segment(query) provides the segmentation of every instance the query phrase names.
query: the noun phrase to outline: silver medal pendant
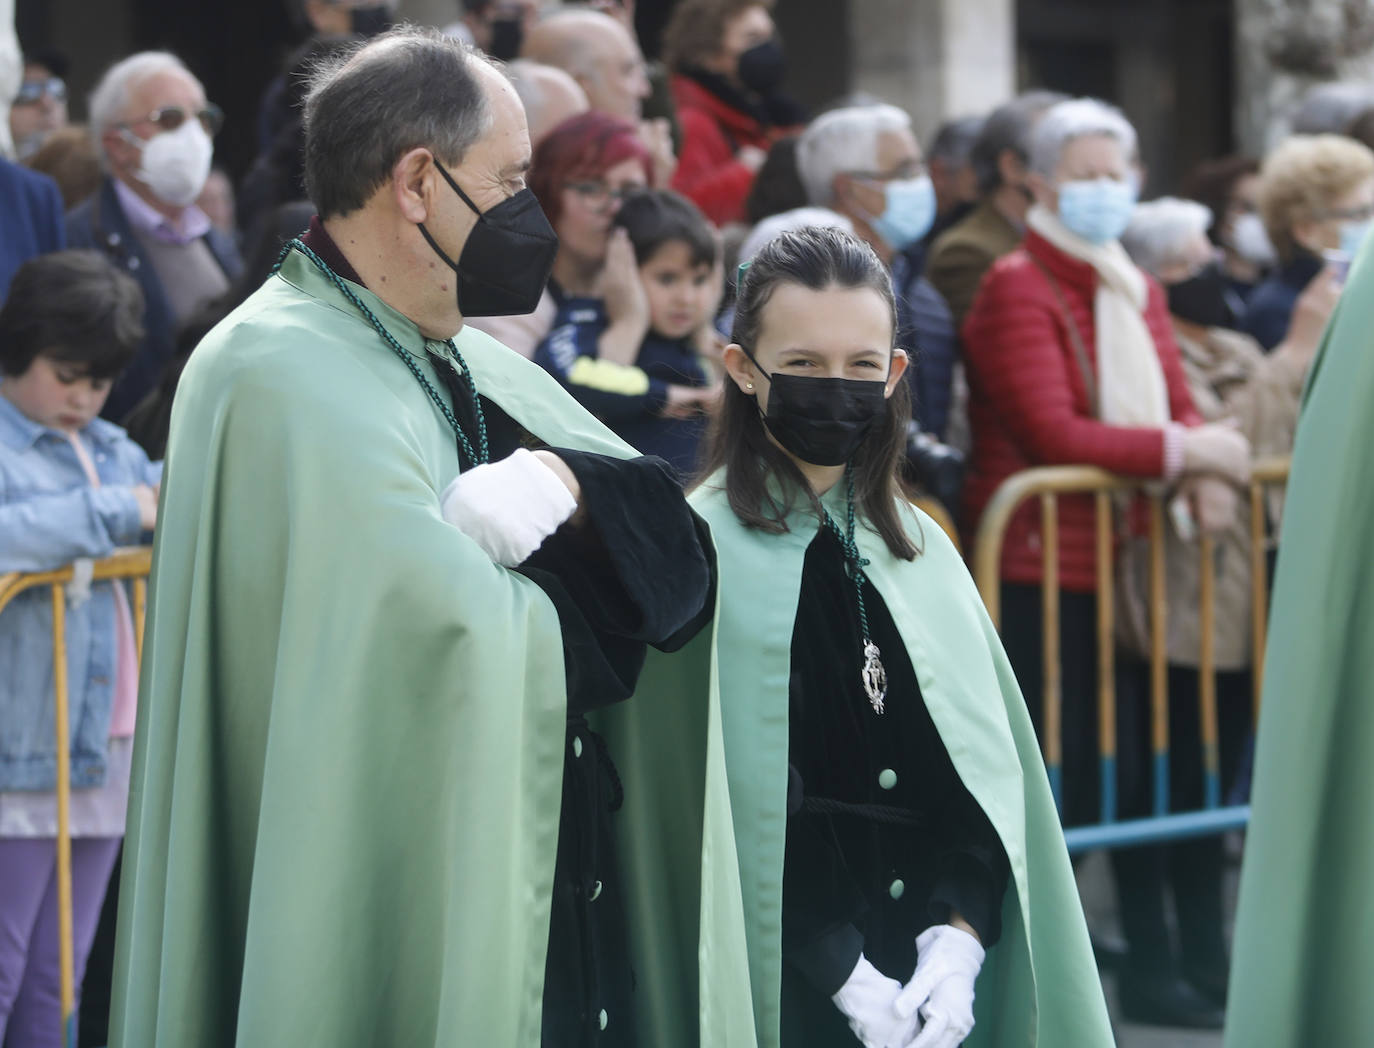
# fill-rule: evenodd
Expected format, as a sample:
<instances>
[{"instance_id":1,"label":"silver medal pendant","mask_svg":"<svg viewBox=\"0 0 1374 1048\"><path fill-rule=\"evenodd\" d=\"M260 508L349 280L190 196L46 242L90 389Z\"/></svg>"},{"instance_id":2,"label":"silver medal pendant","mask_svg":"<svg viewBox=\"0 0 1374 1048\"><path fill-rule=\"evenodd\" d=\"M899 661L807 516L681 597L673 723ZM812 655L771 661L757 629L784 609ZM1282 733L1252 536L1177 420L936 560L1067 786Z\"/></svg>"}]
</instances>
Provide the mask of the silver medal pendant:
<instances>
[{"instance_id":1,"label":"silver medal pendant","mask_svg":"<svg viewBox=\"0 0 1374 1048\"><path fill-rule=\"evenodd\" d=\"M870 640L865 639L864 648L864 663L862 674L864 689L875 712L880 715L884 713L887 688L886 672L880 658L880 649Z\"/></svg>"}]
</instances>

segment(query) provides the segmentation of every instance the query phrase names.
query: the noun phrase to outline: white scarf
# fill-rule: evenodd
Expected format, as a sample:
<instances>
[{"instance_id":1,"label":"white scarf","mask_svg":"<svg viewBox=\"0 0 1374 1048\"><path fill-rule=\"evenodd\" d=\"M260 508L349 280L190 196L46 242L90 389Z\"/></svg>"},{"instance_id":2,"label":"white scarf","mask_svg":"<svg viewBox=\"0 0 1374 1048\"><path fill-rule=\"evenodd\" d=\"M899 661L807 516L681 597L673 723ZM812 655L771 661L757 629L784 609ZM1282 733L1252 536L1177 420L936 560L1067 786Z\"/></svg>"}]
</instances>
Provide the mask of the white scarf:
<instances>
[{"instance_id":1,"label":"white scarf","mask_svg":"<svg viewBox=\"0 0 1374 1048\"><path fill-rule=\"evenodd\" d=\"M1171 420L1169 399L1158 350L1143 315L1149 298L1147 281L1117 240L1096 246L1068 229L1057 216L1041 205L1034 205L1027 215L1028 226L1063 253L1091 265L1099 277L1095 294L1094 309L1099 418L1105 423L1122 426L1161 428Z\"/></svg>"}]
</instances>

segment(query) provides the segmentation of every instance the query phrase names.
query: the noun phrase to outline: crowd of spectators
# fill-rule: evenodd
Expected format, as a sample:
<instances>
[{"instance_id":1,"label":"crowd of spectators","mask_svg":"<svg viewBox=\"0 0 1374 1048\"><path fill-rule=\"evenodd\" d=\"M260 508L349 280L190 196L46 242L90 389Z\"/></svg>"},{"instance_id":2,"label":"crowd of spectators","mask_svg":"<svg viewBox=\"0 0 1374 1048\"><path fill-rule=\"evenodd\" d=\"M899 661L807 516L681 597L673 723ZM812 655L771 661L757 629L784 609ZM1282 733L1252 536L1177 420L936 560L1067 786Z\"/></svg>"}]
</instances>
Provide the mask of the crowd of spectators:
<instances>
[{"instance_id":1,"label":"crowd of spectators","mask_svg":"<svg viewBox=\"0 0 1374 1048\"><path fill-rule=\"evenodd\" d=\"M1216 637L1224 785L1243 796L1251 682L1251 505L1242 496L1253 459L1291 451L1303 382L1347 270L1374 218L1374 90L1344 83L1313 90L1293 116L1293 133L1265 157L1217 156L1190 173L1173 197L1158 195L1128 116L1106 102L1031 89L986 114L952 114L923 147L906 112L879 99L850 99L811 115L786 92L786 61L769 0L679 0L661 42L662 63L645 63L629 4L541 5L532 0L466 0L446 32L502 60L525 107L533 154L528 181L561 242L550 283L533 313L471 322L546 369L627 441L693 476L703 429L716 404L737 268L780 231L810 225L840 225L870 244L891 275L915 416L909 444L913 475L948 506L968 545L997 487L1018 471L1043 465L1094 465L1167 491L1168 648L1172 742L1184 768L1198 750L1198 535L1217 538ZM0 424L0 537L43 514L17 471L50 436L68 488L100 488L98 528L0 548L0 571L48 569L78 556L102 556L150 524L142 457L137 479L84 467L125 427L152 460L162 457L180 370L202 336L266 280L282 246L311 222L303 173L303 70L392 22L391 2L304 0L307 35L262 94L255 161L238 182L212 164L223 116L192 70L170 52L140 52L112 63L71 125L64 57L51 51L26 53L8 117L13 158L0 160ZM1219 1027L1228 969L1220 906L1222 845L1212 840L1132 853L1117 864L1126 945L1122 1005L1140 1020ZM1089 496L1061 500L1059 594L1066 823L1096 821L1099 652L1095 507ZM1146 812L1149 774L1142 506L1127 499L1115 503L1122 814ZM1040 516L1028 508L1012 520L1001 562L1003 641L1039 727L1044 650ZM5 294L13 278L62 302L114 301L140 319L100 336L116 346L97 368L78 345L14 348L29 329L85 332ZM34 415L32 367L53 368L62 387L97 386L79 410ZM0 839L24 835L12 818L17 779L0 777ZM0 982L0 1029L26 1006L16 985ZM1176 806L1200 803L1201 780L1182 774L1171 783ZM1273 539L1281 525L1282 498L1266 501L1261 531ZM0 644L25 627L19 607L0 618ZM1178 911L1176 942L1163 915L1170 894Z\"/></svg>"}]
</instances>

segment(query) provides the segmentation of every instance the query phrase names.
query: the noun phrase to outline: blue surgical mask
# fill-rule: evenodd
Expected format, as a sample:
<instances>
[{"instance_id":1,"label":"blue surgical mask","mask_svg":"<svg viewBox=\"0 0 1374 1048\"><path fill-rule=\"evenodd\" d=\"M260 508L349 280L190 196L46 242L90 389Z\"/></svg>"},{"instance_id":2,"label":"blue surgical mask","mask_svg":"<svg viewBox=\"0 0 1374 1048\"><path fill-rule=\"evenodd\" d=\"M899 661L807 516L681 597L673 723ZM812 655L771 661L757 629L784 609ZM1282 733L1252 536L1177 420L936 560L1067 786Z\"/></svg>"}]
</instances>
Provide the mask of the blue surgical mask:
<instances>
[{"instance_id":1,"label":"blue surgical mask","mask_svg":"<svg viewBox=\"0 0 1374 1048\"><path fill-rule=\"evenodd\" d=\"M1346 222L1341 225L1341 250L1353 261L1358 254L1365 239L1374 223L1368 220L1363 221Z\"/></svg>"},{"instance_id":2,"label":"blue surgical mask","mask_svg":"<svg viewBox=\"0 0 1374 1048\"><path fill-rule=\"evenodd\" d=\"M1099 178L1094 180L1065 182L1058 187L1059 218L1068 229L1090 243L1100 245L1118 239L1128 226L1137 203L1138 191L1132 181L1120 181L1108 178Z\"/></svg>"},{"instance_id":3,"label":"blue surgical mask","mask_svg":"<svg viewBox=\"0 0 1374 1048\"><path fill-rule=\"evenodd\" d=\"M916 178L887 182L885 189L885 205L883 213L870 223L875 232L896 252L903 251L924 237L932 227L936 216L937 204L933 183L927 174Z\"/></svg>"}]
</instances>

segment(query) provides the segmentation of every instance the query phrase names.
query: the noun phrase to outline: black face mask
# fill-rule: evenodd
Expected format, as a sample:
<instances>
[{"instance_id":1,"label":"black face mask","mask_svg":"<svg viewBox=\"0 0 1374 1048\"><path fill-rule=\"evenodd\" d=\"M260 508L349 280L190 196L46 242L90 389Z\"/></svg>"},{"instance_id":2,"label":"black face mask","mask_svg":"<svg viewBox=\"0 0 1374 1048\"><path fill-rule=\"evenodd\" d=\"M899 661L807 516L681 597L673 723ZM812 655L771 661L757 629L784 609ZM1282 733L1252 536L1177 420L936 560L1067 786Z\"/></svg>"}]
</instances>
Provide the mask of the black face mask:
<instances>
[{"instance_id":1,"label":"black face mask","mask_svg":"<svg viewBox=\"0 0 1374 1048\"><path fill-rule=\"evenodd\" d=\"M771 94L781 85L785 72L785 58L780 42L774 37L741 53L738 63L738 76L741 83L750 90L761 95Z\"/></svg>"},{"instance_id":2,"label":"black face mask","mask_svg":"<svg viewBox=\"0 0 1374 1048\"><path fill-rule=\"evenodd\" d=\"M1228 298L1225 278L1219 266L1213 263L1189 279L1168 286L1167 295L1170 312L1183 320L1206 327L1234 328L1236 324L1235 312Z\"/></svg>"},{"instance_id":3,"label":"black face mask","mask_svg":"<svg viewBox=\"0 0 1374 1048\"><path fill-rule=\"evenodd\" d=\"M381 4L373 6L351 8L351 29L354 35L370 38L390 29L393 25L391 8Z\"/></svg>"},{"instance_id":4,"label":"black face mask","mask_svg":"<svg viewBox=\"0 0 1374 1048\"><path fill-rule=\"evenodd\" d=\"M510 61L518 56L523 40L523 22L520 17L495 19L491 23L491 42L489 52L490 56L500 61Z\"/></svg>"},{"instance_id":5,"label":"black face mask","mask_svg":"<svg viewBox=\"0 0 1374 1048\"><path fill-rule=\"evenodd\" d=\"M550 275L558 247L558 238L528 187L485 212L481 212L438 161L434 164L450 186L478 217L456 264L438 245L421 222L419 229L430 246L457 276L457 305L463 317L522 315L532 312L539 302Z\"/></svg>"},{"instance_id":6,"label":"black face mask","mask_svg":"<svg viewBox=\"0 0 1374 1048\"><path fill-rule=\"evenodd\" d=\"M804 462L819 466L836 466L846 464L859 449L874 424L887 410L886 381L816 378L769 373L770 387L764 425L783 448ZM743 351L762 373L762 368L748 350Z\"/></svg>"}]
</instances>

